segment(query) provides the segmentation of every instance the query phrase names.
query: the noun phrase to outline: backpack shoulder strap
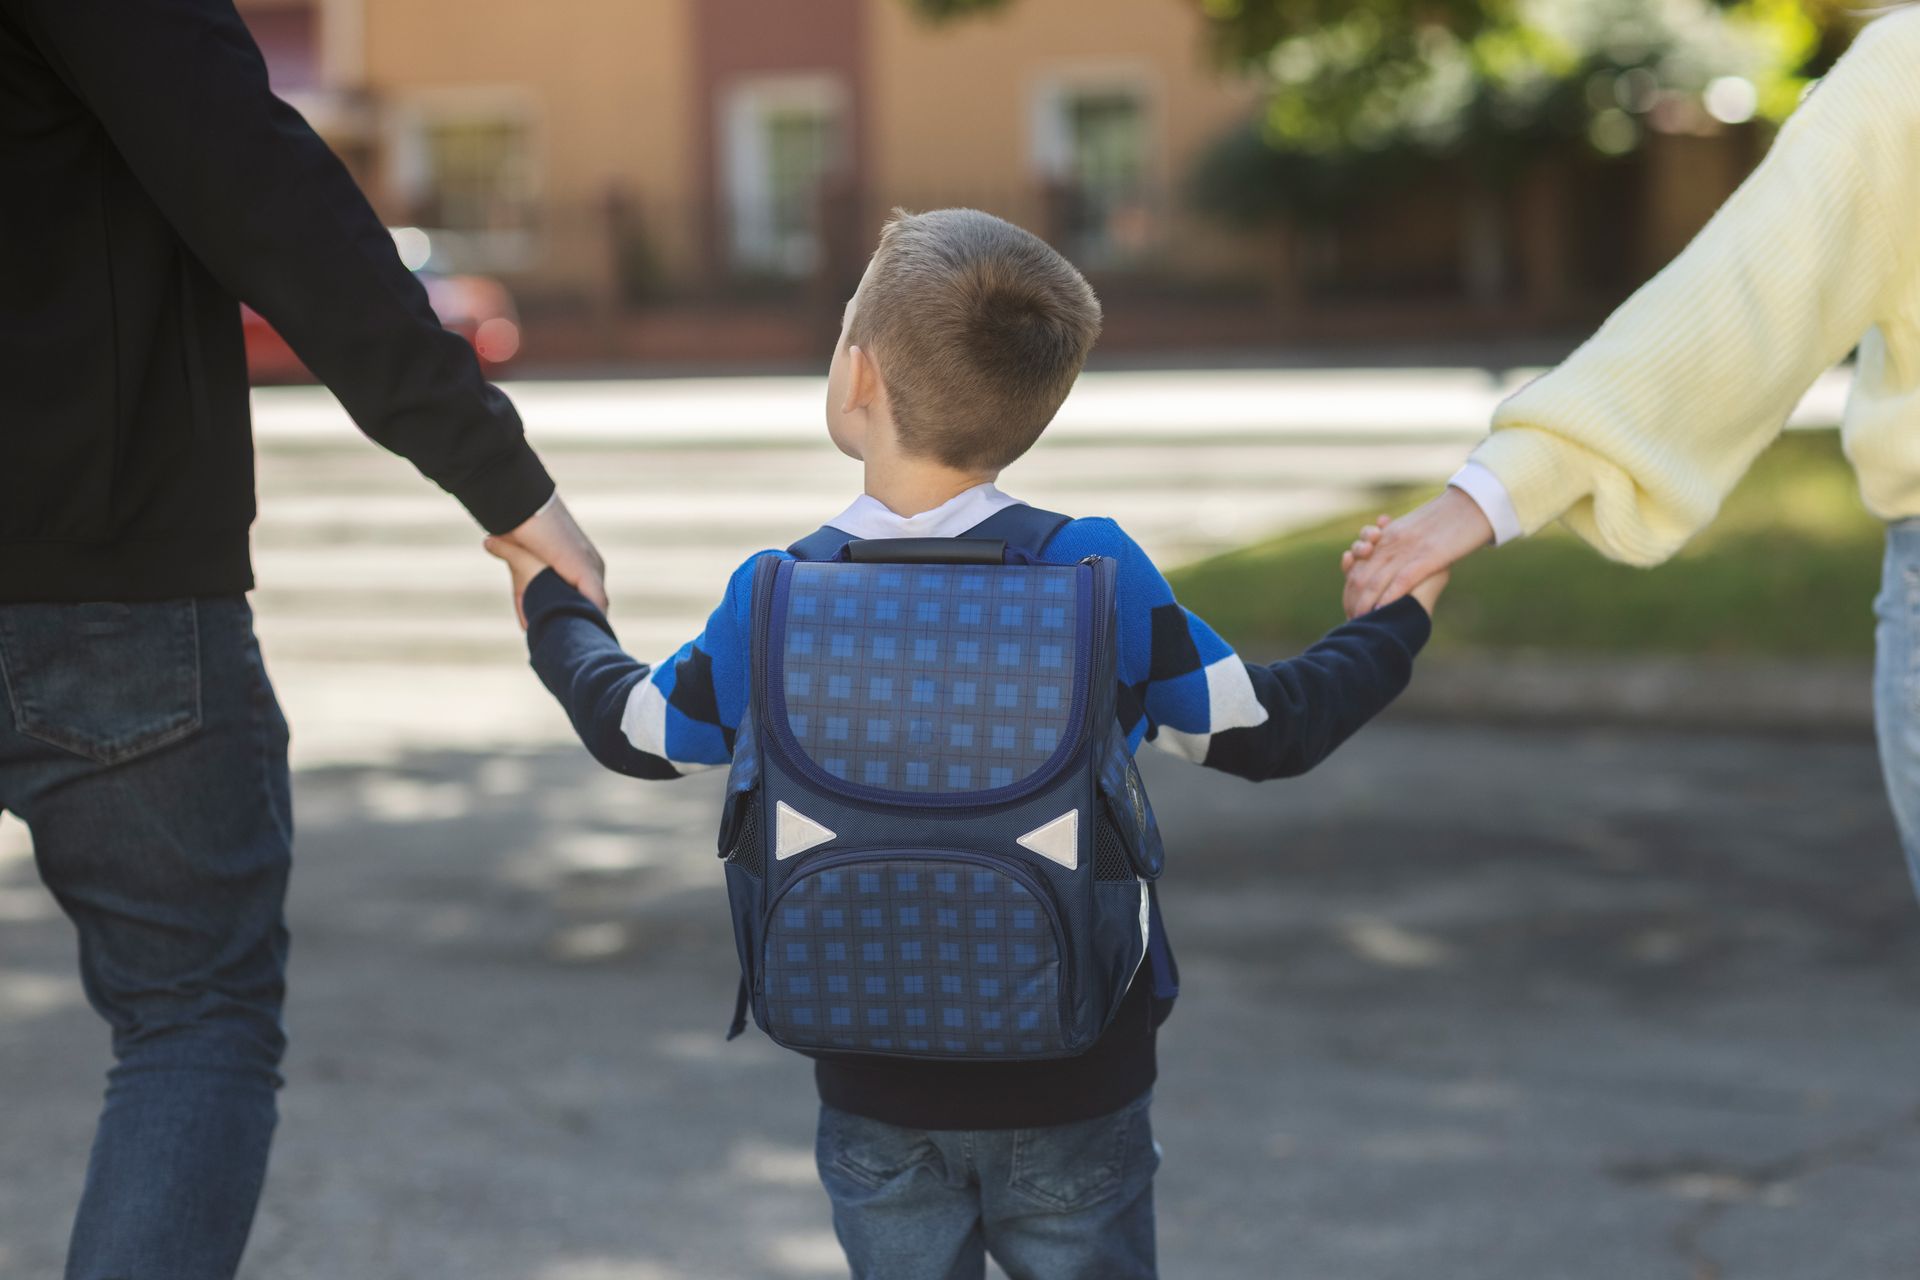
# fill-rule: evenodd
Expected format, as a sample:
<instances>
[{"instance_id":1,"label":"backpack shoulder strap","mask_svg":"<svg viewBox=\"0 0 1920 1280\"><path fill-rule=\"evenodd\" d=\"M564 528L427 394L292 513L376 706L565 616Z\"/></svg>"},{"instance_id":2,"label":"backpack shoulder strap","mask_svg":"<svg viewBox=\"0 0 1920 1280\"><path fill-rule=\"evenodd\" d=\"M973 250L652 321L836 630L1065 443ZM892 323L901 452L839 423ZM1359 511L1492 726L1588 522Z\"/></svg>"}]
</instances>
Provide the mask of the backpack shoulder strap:
<instances>
[{"instance_id":1,"label":"backpack shoulder strap","mask_svg":"<svg viewBox=\"0 0 1920 1280\"><path fill-rule=\"evenodd\" d=\"M997 539L1037 557L1051 538L1072 517L1019 503L1015 503L992 514L968 531L964 537Z\"/></svg>"},{"instance_id":2,"label":"backpack shoulder strap","mask_svg":"<svg viewBox=\"0 0 1920 1280\"><path fill-rule=\"evenodd\" d=\"M830 560L848 543L854 540L852 535L828 524L793 543L787 550L797 560L807 561Z\"/></svg>"}]
</instances>

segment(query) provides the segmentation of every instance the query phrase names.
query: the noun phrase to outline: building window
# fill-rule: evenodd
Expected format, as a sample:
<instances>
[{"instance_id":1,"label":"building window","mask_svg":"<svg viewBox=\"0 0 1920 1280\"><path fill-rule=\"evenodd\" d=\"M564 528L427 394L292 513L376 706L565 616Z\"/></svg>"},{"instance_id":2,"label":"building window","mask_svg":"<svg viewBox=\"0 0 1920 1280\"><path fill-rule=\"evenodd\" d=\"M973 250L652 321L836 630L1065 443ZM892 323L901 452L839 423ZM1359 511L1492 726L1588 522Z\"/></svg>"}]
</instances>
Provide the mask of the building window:
<instances>
[{"instance_id":1,"label":"building window","mask_svg":"<svg viewBox=\"0 0 1920 1280\"><path fill-rule=\"evenodd\" d=\"M535 131L531 111L513 95L473 94L410 103L402 114L402 134L394 148L395 186L403 199L409 220L433 232L436 265L456 269L513 269L527 265L539 216Z\"/></svg>"},{"instance_id":2,"label":"building window","mask_svg":"<svg viewBox=\"0 0 1920 1280\"><path fill-rule=\"evenodd\" d=\"M430 176L422 208L426 224L447 229L477 232L527 230L532 222L529 130L523 120L495 118L435 121L427 126L424 138Z\"/></svg>"},{"instance_id":3,"label":"building window","mask_svg":"<svg viewBox=\"0 0 1920 1280\"><path fill-rule=\"evenodd\" d=\"M736 270L796 278L818 269L822 257L821 208L824 187L845 168L845 94L840 81L833 76L759 77L735 84L726 96L721 143L730 259Z\"/></svg>"},{"instance_id":4,"label":"building window","mask_svg":"<svg viewBox=\"0 0 1920 1280\"><path fill-rule=\"evenodd\" d=\"M319 87L318 18L313 0L292 0L269 7L248 4L241 7L241 16L260 49L267 66L270 86L279 95L303 93Z\"/></svg>"},{"instance_id":5,"label":"building window","mask_svg":"<svg viewBox=\"0 0 1920 1280\"><path fill-rule=\"evenodd\" d=\"M1153 118L1150 94L1137 76L1103 74L1046 81L1036 96L1033 145L1035 162L1054 204L1053 231L1075 259L1096 267L1120 266L1150 249L1155 232L1152 198Z\"/></svg>"}]
</instances>

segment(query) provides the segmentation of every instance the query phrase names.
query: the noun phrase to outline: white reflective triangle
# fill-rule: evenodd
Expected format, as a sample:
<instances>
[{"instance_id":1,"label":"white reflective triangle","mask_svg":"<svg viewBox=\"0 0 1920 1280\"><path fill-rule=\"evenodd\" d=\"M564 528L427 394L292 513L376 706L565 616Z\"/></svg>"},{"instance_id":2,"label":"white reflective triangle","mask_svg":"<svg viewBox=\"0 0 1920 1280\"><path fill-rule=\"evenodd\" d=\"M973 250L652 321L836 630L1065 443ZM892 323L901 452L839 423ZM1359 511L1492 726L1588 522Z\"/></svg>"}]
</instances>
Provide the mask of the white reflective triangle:
<instances>
[{"instance_id":1,"label":"white reflective triangle","mask_svg":"<svg viewBox=\"0 0 1920 1280\"><path fill-rule=\"evenodd\" d=\"M776 860L784 860L835 838L836 833L797 811L781 800L776 805Z\"/></svg>"},{"instance_id":2,"label":"white reflective triangle","mask_svg":"<svg viewBox=\"0 0 1920 1280\"><path fill-rule=\"evenodd\" d=\"M1018 838L1018 844L1071 870L1076 869L1078 864L1078 808L1067 812Z\"/></svg>"}]
</instances>

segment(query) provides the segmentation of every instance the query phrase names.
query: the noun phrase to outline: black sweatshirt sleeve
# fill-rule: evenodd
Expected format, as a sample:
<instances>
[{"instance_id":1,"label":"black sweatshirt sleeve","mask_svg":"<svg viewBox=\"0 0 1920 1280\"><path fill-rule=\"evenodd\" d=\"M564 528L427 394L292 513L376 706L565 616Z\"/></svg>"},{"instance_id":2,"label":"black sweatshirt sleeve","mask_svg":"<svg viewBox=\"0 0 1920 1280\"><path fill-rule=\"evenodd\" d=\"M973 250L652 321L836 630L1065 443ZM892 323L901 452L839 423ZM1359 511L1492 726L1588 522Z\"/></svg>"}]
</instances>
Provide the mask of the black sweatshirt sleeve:
<instances>
[{"instance_id":1,"label":"black sweatshirt sleeve","mask_svg":"<svg viewBox=\"0 0 1920 1280\"><path fill-rule=\"evenodd\" d=\"M552 482L524 437L518 416L505 396L486 382L467 341L441 327L420 284L400 261L390 237L343 166L294 109L270 93L263 57L230 0L17 0L44 57L99 120L113 144L176 232L224 286L267 318L370 438L412 461L424 474L457 497L489 532L506 532L536 512L554 492Z\"/></svg>"},{"instance_id":2,"label":"black sweatshirt sleeve","mask_svg":"<svg viewBox=\"0 0 1920 1280\"><path fill-rule=\"evenodd\" d=\"M566 711L577 735L597 762L610 770L646 780L670 780L683 773L667 758L663 731L648 751L633 739L643 732L629 721L635 695L645 691L652 667L624 651L603 612L549 569L529 583L522 602L528 623L527 640L531 664L544 685Z\"/></svg>"},{"instance_id":3,"label":"black sweatshirt sleeve","mask_svg":"<svg viewBox=\"0 0 1920 1280\"><path fill-rule=\"evenodd\" d=\"M1267 715L1258 725L1220 729L1211 734L1203 764L1253 780L1297 776L1315 767L1398 696L1410 682L1414 660L1430 634L1430 619L1422 606L1410 596L1336 628L1300 656L1266 665L1243 662L1255 696Z\"/></svg>"}]
</instances>

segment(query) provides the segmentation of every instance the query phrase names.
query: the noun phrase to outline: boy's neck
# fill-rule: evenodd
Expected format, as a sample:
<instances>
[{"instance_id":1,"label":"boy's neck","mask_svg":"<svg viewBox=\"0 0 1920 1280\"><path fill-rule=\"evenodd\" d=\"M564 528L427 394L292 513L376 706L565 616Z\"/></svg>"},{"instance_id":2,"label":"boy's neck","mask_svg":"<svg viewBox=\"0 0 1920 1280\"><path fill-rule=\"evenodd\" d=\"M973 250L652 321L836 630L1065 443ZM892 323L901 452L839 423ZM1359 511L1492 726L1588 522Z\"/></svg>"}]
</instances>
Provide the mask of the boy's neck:
<instances>
[{"instance_id":1,"label":"boy's neck","mask_svg":"<svg viewBox=\"0 0 1920 1280\"><path fill-rule=\"evenodd\" d=\"M864 465L864 492L898 515L910 517L938 507L969 489L996 480L998 472L968 472L918 460L869 458Z\"/></svg>"}]
</instances>

